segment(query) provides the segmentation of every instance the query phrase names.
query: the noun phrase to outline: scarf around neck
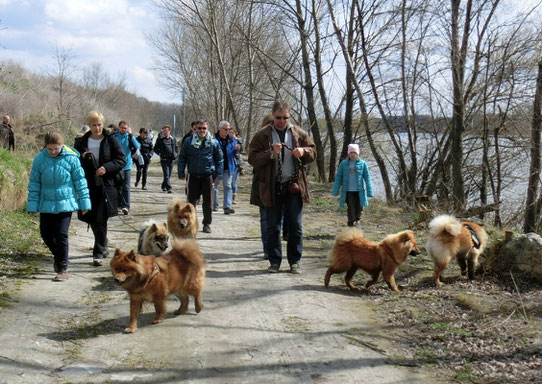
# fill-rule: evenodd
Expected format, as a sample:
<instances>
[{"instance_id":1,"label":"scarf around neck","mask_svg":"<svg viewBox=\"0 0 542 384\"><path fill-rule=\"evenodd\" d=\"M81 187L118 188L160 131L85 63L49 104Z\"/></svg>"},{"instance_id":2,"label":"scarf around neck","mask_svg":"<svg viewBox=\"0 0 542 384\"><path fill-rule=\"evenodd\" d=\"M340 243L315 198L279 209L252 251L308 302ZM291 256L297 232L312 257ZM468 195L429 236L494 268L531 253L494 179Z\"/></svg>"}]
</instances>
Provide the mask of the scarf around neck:
<instances>
[{"instance_id":1,"label":"scarf around neck","mask_svg":"<svg viewBox=\"0 0 542 384\"><path fill-rule=\"evenodd\" d=\"M205 146L206 148L212 146L212 136L210 132L207 132L206 136L204 138L200 139L197 133L193 133L191 144L194 148L198 149L200 148L203 141L205 141Z\"/></svg>"}]
</instances>

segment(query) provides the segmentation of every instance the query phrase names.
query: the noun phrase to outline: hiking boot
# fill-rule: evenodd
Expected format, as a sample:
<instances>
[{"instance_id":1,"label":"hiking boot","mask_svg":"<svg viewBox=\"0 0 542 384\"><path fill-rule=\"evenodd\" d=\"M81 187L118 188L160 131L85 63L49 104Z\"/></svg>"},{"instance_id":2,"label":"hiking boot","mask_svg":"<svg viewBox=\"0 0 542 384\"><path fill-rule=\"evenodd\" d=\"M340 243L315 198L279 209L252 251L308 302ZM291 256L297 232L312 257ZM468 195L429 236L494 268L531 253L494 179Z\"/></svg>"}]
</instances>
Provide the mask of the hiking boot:
<instances>
[{"instance_id":1,"label":"hiking boot","mask_svg":"<svg viewBox=\"0 0 542 384\"><path fill-rule=\"evenodd\" d=\"M298 263L297 263L290 265L290 273L295 274L300 274L301 272L300 267Z\"/></svg>"},{"instance_id":2,"label":"hiking boot","mask_svg":"<svg viewBox=\"0 0 542 384\"><path fill-rule=\"evenodd\" d=\"M231 214L235 213L235 210L231 208L224 208L224 214Z\"/></svg>"},{"instance_id":3,"label":"hiking boot","mask_svg":"<svg viewBox=\"0 0 542 384\"><path fill-rule=\"evenodd\" d=\"M172 194L172 192L173 194L172 189L168 189L167 192L168 194Z\"/></svg>"},{"instance_id":4,"label":"hiking boot","mask_svg":"<svg viewBox=\"0 0 542 384\"><path fill-rule=\"evenodd\" d=\"M168 189L166 187L162 187L162 191L166 192L165 191Z\"/></svg>"},{"instance_id":5,"label":"hiking boot","mask_svg":"<svg viewBox=\"0 0 542 384\"><path fill-rule=\"evenodd\" d=\"M205 233L211 233L211 229L209 224L204 224L203 226L203 230L201 230Z\"/></svg>"},{"instance_id":6,"label":"hiking boot","mask_svg":"<svg viewBox=\"0 0 542 384\"><path fill-rule=\"evenodd\" d=\"M96 266L101 266L103 265L103 261L101 257L94 257L93 260L93 265Z\"/></svg>"},{"instance_id":7,"label":"hiking boot","mask_svg":"<svg viewBox=\"0 0 542 384\"><path fill-rule=\"evenodd\" d=\"M144 184L142 187L142 190L147 190L147 188Z\"/></svg>"},{"instance_id":8,"label":"hiking boot","mask_svg":"<svg viewBox=\"0 0 542 384\"><path fill-rule=\"evenodd\" d=\"M267 270L268 273L278 273L279 271L280 266L277 264L271 264Z\"/></svg>"},{"instance_id":9,"label":"hiking boot","mask_svg":"<svg viewBox=\"0 0 542 384\"><path fill-rule=\"evenodd\" d=\"M121 209L122 214L124 215L128 215L129 211L126 207L125 207Z\"/></svg>"},{"instance_id":10,"label":"hiking boot","mask_svg":"<svg viewBox=\"0 0 542 384\"><path fill-rule=\"evenodd\" d=\"M61 270L63 271L58 272L56 276L53 279L53 281L57 282L61 282L67 280L69 276L68 277L68 272L65 270Z\"/></svg>"}]
</instances>

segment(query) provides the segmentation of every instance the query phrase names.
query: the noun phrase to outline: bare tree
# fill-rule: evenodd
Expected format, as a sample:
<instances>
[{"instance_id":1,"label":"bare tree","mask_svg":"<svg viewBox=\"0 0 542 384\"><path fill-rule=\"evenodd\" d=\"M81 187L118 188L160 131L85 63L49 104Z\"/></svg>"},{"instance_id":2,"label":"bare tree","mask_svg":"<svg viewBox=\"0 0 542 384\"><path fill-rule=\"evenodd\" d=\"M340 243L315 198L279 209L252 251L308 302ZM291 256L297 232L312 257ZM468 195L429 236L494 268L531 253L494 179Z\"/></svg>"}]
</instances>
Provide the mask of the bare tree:
<instances>
[{"instance_id":1,"label":"bare tree","mask_svg":"<svg viewBox=\"0 0 542 384\"><path fill-rule=\"evenodd\" d=\"M73 75L78 71L78 67L75 62L75 57L71 48L64 48L55 43L54 50L52 56L54 60L54 68L50 70L49 75L54 82L53 90L57 93L57 117L61 120L70 120L70 115L71 107L74 99L72 90L74 82Z\"/></svg>"}]
</instances>

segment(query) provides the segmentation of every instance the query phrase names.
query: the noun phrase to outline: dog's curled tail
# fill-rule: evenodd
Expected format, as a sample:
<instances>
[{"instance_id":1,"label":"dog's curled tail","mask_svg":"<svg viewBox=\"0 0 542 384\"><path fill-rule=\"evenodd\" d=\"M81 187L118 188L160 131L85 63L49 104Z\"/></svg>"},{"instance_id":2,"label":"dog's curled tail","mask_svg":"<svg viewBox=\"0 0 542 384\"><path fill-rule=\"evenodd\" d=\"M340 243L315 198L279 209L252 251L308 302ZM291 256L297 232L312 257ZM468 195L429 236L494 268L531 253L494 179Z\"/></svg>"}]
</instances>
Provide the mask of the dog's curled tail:
<instances>
[{"instance_id":1,"label":"dog's curled tail","mask_svg":"<svg viewBox=\"0 0 542 384\"><path fill-rule=\"evenodd\" d=\"M361 230L357 228L348 228L338 233L335 238L335 242L333 247L331 251L327 254L328 261L332 261L334 253L333 249L338 246L343 246L349 243L358 238L364 237Z\"/></svg>"},{"instance_id":2,"label":"dog's curled tail","mask_svg":"<svg viewBox=\"0 0 542 384\"><path fill-rule=\"evenodd\" d=\"M198 267L205 267L206 263L205 258L199 247L197 241L193 239L187 239L181 240L176 238L173 243L172 250L177 257L181 257L185 259L188 263L192 264Z\"/></svg>"},{"instance_id":3,"label":"dog's curled tail","mask_svg":"<svg viewBox=\"0 0 542 384\"><path fill-rule=\"evenodd\" d=\"M434 237L439 235L445 232L454 237L459 235L462 229L461 224L459 220L453 216L449 215L441 215L432 219L429 225L429 231L430 235Z\"/></svg>"}]
</instances>

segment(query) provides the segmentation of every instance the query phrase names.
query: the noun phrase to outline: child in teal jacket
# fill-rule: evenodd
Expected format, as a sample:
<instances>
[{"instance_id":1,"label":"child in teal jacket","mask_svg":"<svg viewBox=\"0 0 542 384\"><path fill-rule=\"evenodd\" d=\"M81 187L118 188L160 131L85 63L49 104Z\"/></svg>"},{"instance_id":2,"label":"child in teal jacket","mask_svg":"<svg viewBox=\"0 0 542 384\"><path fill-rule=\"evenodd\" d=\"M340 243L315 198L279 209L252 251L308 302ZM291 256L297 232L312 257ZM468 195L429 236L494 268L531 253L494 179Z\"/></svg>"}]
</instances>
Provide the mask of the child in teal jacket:
<instances>
[{"instance_id":1,"label":"child in teal jacket","mask_svg":"<svg viewBox=\"0 0 542 384\"><path fill-rule=\"evenodd\" d=\"M347 225L351 227L359 224L363 207L369 206L368 197L373 197L372 183L366 162L359 157L359 146L356 144L348 144L348 158L343 160L339 165L332 193L335 197L339 195L339 191L342 187L339 203L342 208L346 202L348 208L347 210L348 218Z\"/></svg>"},{"instance_id":2,"label":"child in teal jacket","mask_svg":"<svg viewBox=\"0 0 542 384\"><path fill-rule=\"evenodd\" d=\"M82 210L85 214L91 207L89 192L85 175L79 160L79 152L64 143L62 136L57 131L48 131L45 136L45 148L34 158L32 166L28 188L28 203L27 210L31 215L40 212L40 233L43 240L54 256L54 268L57 274L53 281L63 281L67 279L68 255L68 231L73 211Z\"/></svg>"}]
</instances>

